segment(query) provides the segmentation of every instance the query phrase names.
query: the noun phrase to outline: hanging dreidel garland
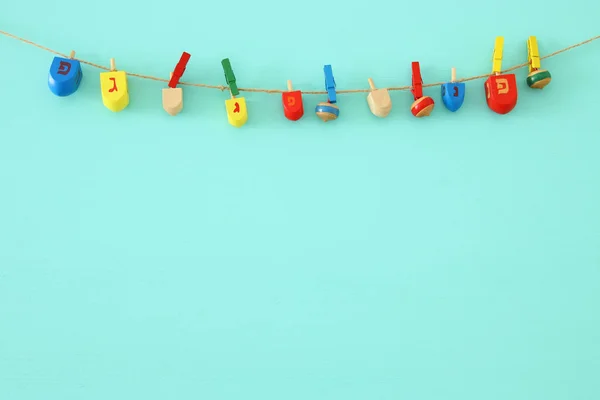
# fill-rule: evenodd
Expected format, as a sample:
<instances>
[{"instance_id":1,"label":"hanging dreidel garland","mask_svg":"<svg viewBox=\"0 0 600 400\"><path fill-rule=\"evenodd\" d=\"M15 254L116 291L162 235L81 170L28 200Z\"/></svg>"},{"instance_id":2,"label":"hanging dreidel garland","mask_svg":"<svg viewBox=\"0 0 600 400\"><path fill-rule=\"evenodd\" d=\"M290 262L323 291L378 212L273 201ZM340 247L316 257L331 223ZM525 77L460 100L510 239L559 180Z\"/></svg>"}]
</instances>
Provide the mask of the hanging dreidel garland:
<instances>
[{"instance_id":1,"label":"hanging dreidel garland","mask_svg":"<svg viewBox=\"0 0 600 400\"><path fill-rule=\"evenodd\" d=\"M315 108L315 113L322 121L326 122L337 119L339 115L339 109L336 104L337 100L337 96L335 88L336 87L335 80L333 74L331 65L324 65L325 85L325 89L327 93L328 98L327 102L319 102Z\"/></svg>"},{"instance_id":2,"label":"hanging dreidel garland","mask_svg":"<svg viewBox=\"0 0 600 400\"><path fill-rule=\"evenodd\" d=\"M502 37L496 37L492 60L492 75L486 80L484 85L485 89L486 99L489 108L493 111L499 114L506 114L513 110L517 103L518 94L515 74L501 74L504 38Z\"/></svg>"},{"instance_id":3,"label":"hanging dreidel garland","mask_svg":"<svg viewBox=\"0 0 600 400\"><path fill-rule=\"evenodd\" d=\"M416 117L425 117L430 115L433 110L434 106L434 101L431 97L423 95L423 83L421 75L419 62L412 62L412 87L411 91L414 97L414 101L411 106L411 110L412 114Z\"/></svg>"},{"instance_id":4,"label":"hanging dreidel garland","mask_svg":"<svg viewBox=\"0 0 600 400\"><path fill-rule=\"evenodd\" d=\"M526 82L529 87L536 89L542 89L551 82L551 76L550 72L541 68L541 61L538 48L537 40L535 36L530 36L527 41L528 63L529 73L526 79Z\"/></svg>"},{"instance_id":5,"label":"hanging dreidel garland","mask_svg":"<svg viewBox=\"0 0 600 400\"><path fill-rule=\"evenodd\" d=\"M464 101L466 86L463 82L456 82L456 68L453 67L451 70L451 81L447 83L442 84L441 89L441 94L443 102L447 109L453 112L457 111L462 105Z\"/></svg>"},{"instance_id":6,"label":"hanging dreidel garland","mask_svg":"<svg viewBox=\"0 0 600 400\"><path fill-rule=\"evenodd\" d=\"M100 73L100 77L102 101L106 108L114 112L120 112L128 106L129 102L129 98L127 82L127 76L125 71L117 71L114 58L110 58L110 71L106 72Z\"/></svg>"},{"instance_id":7,"label":"hanging dreidel garland","mask_svg":"<svg viewBox=\"0 0 600 400\"><path fill-rule=\"evenodd\" d=\"M62 97L68 96L74 93L79 87L82 77L82 71L80 62L74 59L75 52L71 51L69 58L58 57L54 57L49 70L48 77L48 85L51 92L57 96Z\"/></svg>"},{"instance_id":8,"label":"hanging dreidel garland","mask_svg":"<svg viewBox=\"0 0 600 400\"><path fill-rule=\"evenodd\" d=\"M184 73L188 62L191 56L188 52L183 52L182 55L173 72L170 73L170 79L167 88L162 88L162 99L163 109L170 115L174 116L181 112L183 108L183 91L181 87L176 87Z\"/></svg>"},{"instance_id":9,"label":"hanging dreidel garland","mask_svg":"<svg viewBox=\"0 0 600 400\"><path fill-rule=\"evenodd\" d=\"M228 58L222 60L222 65L224 72L226 81L230 91L231 99L225 100L226 111L229 123L236 127L241 127L248 121L248 113L245 98L243 97L235 97L239 95L239 89L238 89L235 76Z\"/></svg>"},{"instance_id":10,"label":"hanging dreidel garland","mask_svg":"<svg viewBox=\"0 0 600 400\"><path fill-rule=\"evenodd\" d=\"M287 87L288 91L282 93L282 101L284 112L285 117L290 120L295 121L299 120L303 116L304 112L303 105L302 92L298 90L294 92L291 80L287 80Z\"/></svg>"},{"instance_id":11,"label":"hanging dreidel garland","mask_svg":"<svg viewBox=\"0 0 600 400\"><path fill-rule=\"evenodd\" d=\"M375 85L372 78L368 78L368 82L370 87L370 91L367 97L367 102L369 106L371 112L376 116L382 118L388 116L391 111L392 105L391 98L387 89L376 89Z\"/></svg>"}]
</instances>

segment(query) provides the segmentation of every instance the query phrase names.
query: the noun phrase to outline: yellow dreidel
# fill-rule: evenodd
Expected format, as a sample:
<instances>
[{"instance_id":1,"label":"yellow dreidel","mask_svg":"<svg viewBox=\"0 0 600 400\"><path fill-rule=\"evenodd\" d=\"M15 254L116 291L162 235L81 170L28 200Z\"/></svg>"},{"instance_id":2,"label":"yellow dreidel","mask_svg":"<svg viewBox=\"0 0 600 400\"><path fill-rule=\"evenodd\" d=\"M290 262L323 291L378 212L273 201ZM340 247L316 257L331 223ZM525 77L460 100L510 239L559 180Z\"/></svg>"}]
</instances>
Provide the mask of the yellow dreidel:
<instances>
[{"instance_id":1,"label":"yellow dreidel","mask_svg":"<svg viewBox=\"0 0 600 400\"><path fill-rule=\"evenodd\" d=\"M541 68L541 61L538 48L537 40L535 36L530 36L527 41L527 46L529 70L529 74L527 77L526 82L529 87L536 89L542 89L551 82L551 76L550 72Z\"/></svg>"},{"instance_id":2,"label":"yellow dreidel","mask_svg":"<svg viewBox=\"0 0 600 400\"><path fill-rule=\"evenodd\" d=\"M120 112L129 105L129 99L127 83L127 79L125 71L116 71L114 58L110 58L110 71L106 72L100 73L101 91L103 103L108 109L114 112Z\"/></svg>"},{"instance_id":3,"label":"yellow dreidel","mask_svg":"<svg viewBox=\"0 0 600 400\"><path fill-rule=\"evenodd\" d=\"M229 59L222 60L222 64L224 71L227 84L229 87L231 95L231 99L226 100L225 103L228 120L230 124L238 128L244 125L248 119L248 114L245 99L244 97L236 97L239 93L235 78Z\"/></svg>"}]
</instances>

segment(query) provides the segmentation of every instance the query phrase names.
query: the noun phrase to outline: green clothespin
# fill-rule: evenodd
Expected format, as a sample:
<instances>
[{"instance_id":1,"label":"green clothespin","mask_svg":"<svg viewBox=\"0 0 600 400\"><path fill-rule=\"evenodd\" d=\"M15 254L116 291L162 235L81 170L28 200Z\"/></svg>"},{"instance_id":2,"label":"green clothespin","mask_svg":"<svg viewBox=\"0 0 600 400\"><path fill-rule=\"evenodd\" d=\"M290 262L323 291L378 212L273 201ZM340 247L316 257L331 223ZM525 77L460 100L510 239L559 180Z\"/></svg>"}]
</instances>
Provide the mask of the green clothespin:
<instances>
[{"instance_id":1,"label":"green clothespin","mask_svg":"<svg viewBox=\"0 0 600 400\"><path fill-rule=\"evenodd\" d=\"M235 96L239 95L239 91L236 83L236 79L232 69L231 64L228 58L222 60L222 64L225 75L226 82L230 89L231 95Z\"/></svg>"}]
</instances>

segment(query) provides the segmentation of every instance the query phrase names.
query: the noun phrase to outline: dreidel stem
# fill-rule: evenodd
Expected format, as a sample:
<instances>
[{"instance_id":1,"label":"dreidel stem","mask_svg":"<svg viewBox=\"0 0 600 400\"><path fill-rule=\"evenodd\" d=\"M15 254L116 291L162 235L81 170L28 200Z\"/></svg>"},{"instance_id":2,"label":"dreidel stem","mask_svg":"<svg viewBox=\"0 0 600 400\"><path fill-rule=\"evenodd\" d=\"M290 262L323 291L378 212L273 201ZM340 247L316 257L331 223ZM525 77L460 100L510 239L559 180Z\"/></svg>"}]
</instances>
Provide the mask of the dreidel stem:
<instances>
[{"instance_id":1,"label":"dreidel stem","mask_svg":"<svg viewBox=\"0 0 600 400\"><path fill-rule=\"evenodd\" d=\"M287 80L287 87L288 91L291 91L289 92L293 91L293 88L291 80Z\"/></svg>"},{"instance_id":2,"label":"dreidel stem","mask_svg":"<svg viewBox=\"0 0 600 400\"><path fill-rule=\"evenodd\" d=\"M375 90L376 88L375 86L372 78L368 78L368 82L371 90Z\"/></svg>"},{"instance_id":3,"label":"dreidel stem","mask_svg":"<svg viewBox=\"0 0 600 400\"><path fill-rule=\"evenodd\" d=\"M116 69L115 61L114 58L111 58L110 61L110 69L111 71L115 71Z\"/></svg>"},{"instance_id":4,"label":"dreidel stem","mask_svg":"<svg viewBox=\"0 0 600 400\"><path fill-rule=\"evenodd\" d=\"M69 57L71 59L73 59L75 56L75 51L71 51Z\"/></svg>"},{"instance_id":5,"label":"dreidel stem","mask_svg":"<svg viewBox=\"0 0 600 400\"><path fill-rule=\"evenodd\" d=\"M454 67L452 67L451 72L451 82L455 82L456 80L456 68Z\"/></svg>"}]
</instances>

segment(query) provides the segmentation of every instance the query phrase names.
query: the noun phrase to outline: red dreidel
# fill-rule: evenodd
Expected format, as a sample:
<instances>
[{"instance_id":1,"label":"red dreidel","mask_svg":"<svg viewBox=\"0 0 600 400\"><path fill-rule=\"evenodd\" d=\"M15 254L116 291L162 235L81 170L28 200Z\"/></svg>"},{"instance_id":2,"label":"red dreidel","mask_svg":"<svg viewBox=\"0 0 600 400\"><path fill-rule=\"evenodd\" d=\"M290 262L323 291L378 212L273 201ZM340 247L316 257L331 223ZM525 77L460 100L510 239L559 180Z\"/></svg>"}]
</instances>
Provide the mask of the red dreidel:
<instances>
[{"instance_id":1,"label":"red dreidel","mask_svg":"<svg viewBox=\"0 0 600 400\"><path fill-rule=\"evenodd\" d=\"M293 121L297 121L302 117L304 112L303 105L302 92L298 90L299 91L293 91L291 79L287 81L288 92L284 92L282 95L282 100L284 112L285 117Z\"/></svg>"},{"instance_id":2,"label":"red dreidel","mask_svg":"<svg viewBox=\"0 0 600 400\"><path fill-rule=\"evenodd\" d=\"M515 74L501 74L501 68L503 51L504 37L496 37L495 46L493 54L493 60L492 75L486 80L484 85L487 103L489 108L493 111L499 114L507 114L516 106L518 94Z\"/></svg>"},{"instance_id":3,"label":"red dreidel","mask_svg":"<svg viewBox=\"0 0 600 400\"><path fill-rule=\"evenodd\" d=\"M431 97L427 96L423 96L422 84L422 79L421 75L419 62L412 62L412 87L411 91L414 97L414 101L411 106L411 111L414 116L419 117L425 117L430 115L433 110L434 106L434 101Z\"/></svg>"}]
</instances>

